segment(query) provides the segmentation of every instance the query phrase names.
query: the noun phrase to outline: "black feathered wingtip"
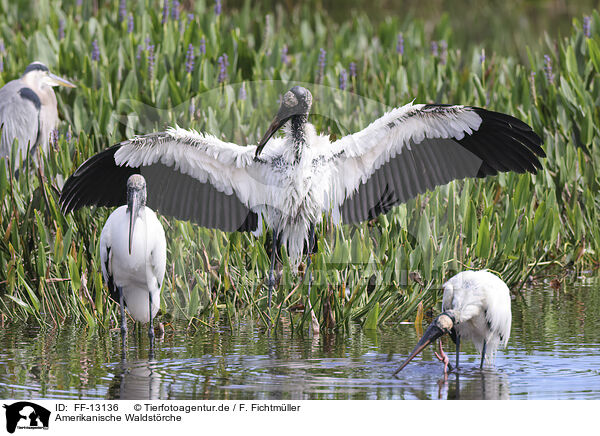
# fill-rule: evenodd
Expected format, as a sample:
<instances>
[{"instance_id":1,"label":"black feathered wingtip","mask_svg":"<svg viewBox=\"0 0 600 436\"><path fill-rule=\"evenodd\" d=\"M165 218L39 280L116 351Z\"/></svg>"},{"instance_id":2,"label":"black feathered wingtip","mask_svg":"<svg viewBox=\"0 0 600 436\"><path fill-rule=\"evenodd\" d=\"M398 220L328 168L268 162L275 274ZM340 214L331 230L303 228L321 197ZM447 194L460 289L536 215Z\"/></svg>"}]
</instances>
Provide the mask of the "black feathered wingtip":
<instances>
[{"instance_id":1,"label":"black feathered wingtip","mask_svg":"<svg viewBox=\"0 0 600 436\"><path fill-rule=\"evenodd\" d=\"M85 206L118 206L126 203L126 183L130 175L140 172L140 169L124 166L117 166L115 160L115 153L123 144L118 144L103 151L87 159L66 181L61 192L59 203L61 210L64 215Z\"/></svg>"}]
</instances>

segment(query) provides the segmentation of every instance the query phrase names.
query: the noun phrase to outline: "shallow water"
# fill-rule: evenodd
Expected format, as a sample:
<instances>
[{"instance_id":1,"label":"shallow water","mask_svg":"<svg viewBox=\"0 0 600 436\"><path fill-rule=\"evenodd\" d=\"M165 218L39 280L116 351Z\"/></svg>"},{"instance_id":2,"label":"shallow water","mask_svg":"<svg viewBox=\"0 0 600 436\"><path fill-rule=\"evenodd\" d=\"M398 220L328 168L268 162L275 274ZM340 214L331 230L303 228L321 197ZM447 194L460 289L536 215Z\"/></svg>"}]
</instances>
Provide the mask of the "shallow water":
<instances>
[{"instance_id":1,"label":"shallow water","mask_svg":"<svg viewBox=\"0 0 600 436\"><path fill-rule=\"evenodd\" d=\"M148 357L148 344L145 331L129 336L126 362L121 360L120 334L116 329L107 334L72 325L55 330L41 330L36 327L6 327L0 330L0 397L17 399L62 398L96 399L426 399L600 399L600 282L580 280L577 285L568 285L557 291L545 285L526 290L512 301L513 325L508 348L498 352L495 366L479 370L479 360L472 346L462 347L460 374L452 374L444 381L441 364L436 361L431 350L418 357L395 378L391 375L416 342L417 336L413 324L384 327L376 331L365 331L356 326L347 335L323 334L317 337L293 336L284 328L283 333L267 335L252 322L242 322L233 331L227 328L214 331L204 330L191 334L181 330L167 330L164 338L157 342L153 359ZM444 347L453 361L455 346L446 339Z\"/></svg>"}]
</instances>

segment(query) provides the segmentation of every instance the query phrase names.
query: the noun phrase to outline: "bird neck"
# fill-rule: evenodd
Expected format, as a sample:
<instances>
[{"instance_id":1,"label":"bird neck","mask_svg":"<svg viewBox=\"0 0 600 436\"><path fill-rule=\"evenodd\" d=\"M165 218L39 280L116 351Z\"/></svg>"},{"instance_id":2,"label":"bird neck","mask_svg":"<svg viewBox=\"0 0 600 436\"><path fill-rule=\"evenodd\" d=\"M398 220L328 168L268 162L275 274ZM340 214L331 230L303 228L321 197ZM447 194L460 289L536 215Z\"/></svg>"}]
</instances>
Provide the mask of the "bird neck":
<instances>
[{"instance_id":1,"label":"bird neck","mask_svg":"<svg viewBox=\"0 0 600 436\"><path fill-rule=\"evenodd\" d=\"M290 132L292 140L294 147L294 156L295 164L299 162L304 148L307 144L305 126L308 120L307 113L302 115L295 115L291 117L291 128Z\"/></svg>"}]
</instances>

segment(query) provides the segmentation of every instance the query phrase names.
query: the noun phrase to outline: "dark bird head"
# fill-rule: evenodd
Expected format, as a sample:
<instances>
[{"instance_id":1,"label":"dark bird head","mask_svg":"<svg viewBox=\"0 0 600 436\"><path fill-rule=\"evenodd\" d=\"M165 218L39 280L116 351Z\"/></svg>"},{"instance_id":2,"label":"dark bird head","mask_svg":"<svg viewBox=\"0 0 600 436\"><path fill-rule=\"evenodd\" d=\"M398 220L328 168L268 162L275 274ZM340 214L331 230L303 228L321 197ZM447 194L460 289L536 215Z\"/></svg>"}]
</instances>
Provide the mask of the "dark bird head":
<instances>
[{"instance_id":1,"label":"dark bird head","mask_svg":"<svg viewBox=\"0 0 600 436\"><path fill-rule=\"evenodd\" d=\"M63 86L73 88L77 86L65 79L57 76L49 71L48 67L42 63L37 61L28 65L23 73L22 78L25 82L32 85L35 84L39 86L44 85L52 87L59 86Z\"/></svg>"},{"instance_id":2,"label":"dark bird head","mask_svg":"<svg viewBox=\"0 0 600 436\"><path fill-rule=\"evenodd\" d=\"M260 154L265 145L274 134L290 119L295 116L307 117L310 111L312 103L312 94L306 88L299 86L295 86L283 95L281 105L277 114L258 145L256 151L256 157Z\"/></svg>"},{"instance_id":3,"label":"dark bird head","mask_svg":"<svg viewBox=\"0 0 600 436\"><path fill-rule=\"evenodd\" d=\"M453 329L455 322L455 315L450 311L441 314L432 322L419 341L410 355L402 364L394 374L395 375L399 372L417 355L432 342L445 334L449 334L454 337Z\"/></svg>"},{"instance_id":4,"label":"dark bird head","mask_svg":"<svg viewBox=\"0 0 600 436\"><path fill-rule=\"evenodd\" d=\"M146 204L146 183L144 177L139 174L135 174L130 176L127 182L127 210L129 213L129 254L131 254L134 230L137 217L139 216L140 210L143 210Z\"/></svg>"}]
</instances>

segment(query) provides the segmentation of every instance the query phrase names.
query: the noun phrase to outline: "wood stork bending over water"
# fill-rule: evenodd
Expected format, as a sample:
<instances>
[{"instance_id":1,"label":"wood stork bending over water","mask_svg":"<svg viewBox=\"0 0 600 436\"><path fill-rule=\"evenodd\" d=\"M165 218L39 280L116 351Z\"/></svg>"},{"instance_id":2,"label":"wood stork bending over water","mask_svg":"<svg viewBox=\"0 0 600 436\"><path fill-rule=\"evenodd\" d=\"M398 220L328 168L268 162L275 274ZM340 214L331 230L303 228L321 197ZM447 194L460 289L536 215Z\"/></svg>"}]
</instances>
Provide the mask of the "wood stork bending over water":
<instances>
[{"instance_id":1,"label":"wood stork bending over water","mask_svg":"<svg viewBox=\"0 0 600 436\"><path fill-rule=\"evenodd\" d=\"M144 323L149 322L148 333L152 343L154 336L152 321L160 307L160 294L166 266L166 243L164 231L154 212L146 206L146 182L142 176L136 174L129 177L126 184L127 204L116 209L109 217L101 233L100 242L100 249L103 277L109 289L112 298L119 302L121 310L121 331L124 344L127 330L126 320L124 310L125 306L135 320Z\"/></svg>"},{"instance_id":2,"label":"wood stork bending over water","mask_svg":"<svg viewBox=\"0 0 600 436\"><path fill-rule=\"evenodd\" d=\"M331 212L336 222L357 223L374 217L428 189L465 177L483 177L505 171L534 172L541 167L538 157L544 156L540 137L526 124L511 116L474 107L431 104L409 104L392 110L361 131L332 142L325 135L318 135L308 120L313 95L306 89L296 85L283 96L279 111L258 146L242 146L224 142L211 135L176 128L133 138L107 149L84 162L66 182L60 200L64 214L86 205L112 206L123 204L125 197L123 182L133 173L143 173L149 186L148 204L161 213L226 231L261 231L263 219L274 232L274 240L286 246L292 267L299 265L305 243L324 214ZM272 273L274 260L272 256L268 302L274 282ZM285 133L284 138L271 138L281 126Z\"/></svg>"},{"instance_id":3,"label":"wood stork bending over water","mask_svg":"<svg viewBox=\"0 0 600 436\"><path fill-rule=\"evenodd\" d=\"M58 121L57 101L52 87L58 86L75 87L72 83L51 73L47 66L39 62L32 62L25 70L22 76L18 79L12 80L0 89L0 126L2 126L2 135L0 139L0 157L9 157L14 138L18 140L18 149L23 159L28 151L32 154L37 146L41 147L43 152L47 152L51 131L56 128ZM19 168L21 162L15 162L14 167Z\"/></svg>"},{"instance_id":4,"label":"wood stork bending over water","mask_svg":"<svg viewBox=\"0 0 600 436\"><path fill-rule=\"evenodd\" d=\"M497 350L500 345L505 347L509 339L512 318L510 292L507 286L500 278L486 270L481 271L464 271L454 276L443 285L443 292L442 312L431 324L415 347L413 351L394 374L399 372L418 354L429 344L445 334L449 334L456 345L456 369L459 365L459 356L461 339L471 340L481 355L480 369L485 361L493 362ZM440 347L440 360L445 361L444 373L447 368L447 359Z\"/></svg>"}]
</instances>

